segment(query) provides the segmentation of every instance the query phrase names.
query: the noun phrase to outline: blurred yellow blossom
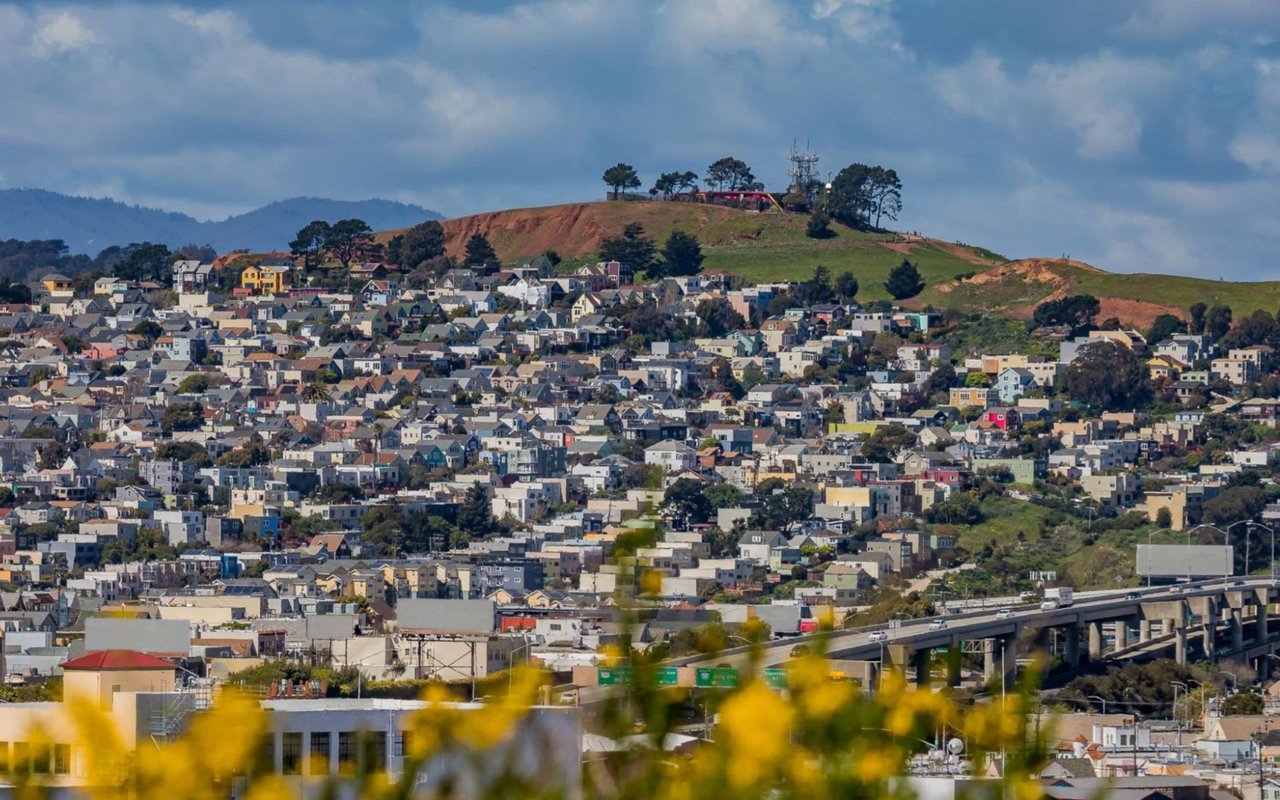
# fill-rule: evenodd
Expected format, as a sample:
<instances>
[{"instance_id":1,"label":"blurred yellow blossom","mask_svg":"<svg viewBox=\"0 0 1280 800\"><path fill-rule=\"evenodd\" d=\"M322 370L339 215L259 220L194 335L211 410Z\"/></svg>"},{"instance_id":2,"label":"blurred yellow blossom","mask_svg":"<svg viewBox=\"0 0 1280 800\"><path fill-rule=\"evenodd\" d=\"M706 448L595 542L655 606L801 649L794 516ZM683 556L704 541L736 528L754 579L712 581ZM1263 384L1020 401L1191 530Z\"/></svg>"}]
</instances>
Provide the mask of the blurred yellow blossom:
<instances>
[{"instance_id":1,"label":"blurred yellow blossom","mask_svg":"<svg viewBox=\"0 0 1280 800\"><path fill-rule=\"evenodd\" d=\"M736 788L754 785L776 769L786 754L788 747L788 736L794 714L790 706L775 693L759 682L753 682L726 700L721 708L719 733L724 736L732 755L732 766L727 777Z\"/></svg>"}]
</instances>

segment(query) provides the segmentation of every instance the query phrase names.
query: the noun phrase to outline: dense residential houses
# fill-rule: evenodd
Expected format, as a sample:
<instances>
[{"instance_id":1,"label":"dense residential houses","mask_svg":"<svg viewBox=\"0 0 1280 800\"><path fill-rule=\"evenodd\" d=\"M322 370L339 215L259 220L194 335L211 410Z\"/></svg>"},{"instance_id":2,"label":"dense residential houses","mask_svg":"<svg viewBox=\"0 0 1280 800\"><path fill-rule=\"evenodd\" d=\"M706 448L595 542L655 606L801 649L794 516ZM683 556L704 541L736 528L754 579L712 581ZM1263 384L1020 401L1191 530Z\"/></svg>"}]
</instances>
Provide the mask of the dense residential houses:
<instances>
[{"instance_id":1,"label":"dense residential houses","mask_svg":"<svg viewBox=\"0 0 1280 800\"><path fill-rule=\"evenodd\" d=\"M559 275L540 257L506 270L451 269L420 289L383 264L351 264L346 292L319 286L290 258L267 257L225 276L228 262L175 261L167 286L104 277L81 289L66 275L44 275L32 304L4 306L0 378L0 588L5 680L21 684L94 669L103 642L143 654L131 661L144 685L166 659L213 681L272 656L317 658L372 678L479 679L533 657L553 666L592 664L619 635L618 598L640 598L664 615L644 622L640 644L662 642L691 620L769 617L775 636L809 630L823 607L847 612L927 571L974 558L963 531L965 500L978 486L1029 502L1050 494L1095 516L1135 515L1177 532L1193 528L1236 477L1280 465L1280 447L1254 439L1189 467L1154 466L1172 454L1202 453L1225 421L1274 430L1280 402L1252 388L1276 366L1267 346L1221 347L1212 336L1176 334L1154 343L1132 330L1098 330L1056 343L1060 357L952 345L940 314L853 302L791 303L788 283L742 287L715 273L640 284L630 265L608 261ZM1065 392L1066 375L1099 344L1129 350L1165 403L1160 414L1094 408ZM710 329L706 305L726 311L728 325Z\"/></svg>"}]
</instances>

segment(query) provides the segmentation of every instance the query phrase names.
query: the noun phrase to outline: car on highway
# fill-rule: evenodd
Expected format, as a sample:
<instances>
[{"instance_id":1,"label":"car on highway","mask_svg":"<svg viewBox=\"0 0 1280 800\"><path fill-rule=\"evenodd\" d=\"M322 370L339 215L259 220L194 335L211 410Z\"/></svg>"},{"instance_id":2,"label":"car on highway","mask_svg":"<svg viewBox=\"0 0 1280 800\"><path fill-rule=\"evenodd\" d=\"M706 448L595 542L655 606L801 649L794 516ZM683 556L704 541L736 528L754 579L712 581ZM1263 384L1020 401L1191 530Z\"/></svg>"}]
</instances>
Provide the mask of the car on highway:
<instances>
[{"instance_id":1,"label":"car on highway","mask_svg":"<svg viewBox=\"0 0 1280 800\"><path fill-rule=\"evenodd\" d=\"M930 630L941 630L947 628L947 622L943 619L935 619L928 626Z\"/></svg>"},{"instance_id":2,"label":"car on highway","mask_svg":"<svg viewBox=\"0 0 1280 800\"><path fill-rule=\"evenodd\" d=\"M889 640L888 632L882 630L872 631L869 637L869 641L872 643L881 643Z\"/></svg>"},{"instance_id":3,"label":"car on highway","mask_svg":"<svg viewBox=\"0 0 1280 800\"><path fill-rule=\"evenodd\" d=\"M1014 613L1011 609L1002 609L997 612L996 618L1000 620L1004 620L1009 619L1013 617Z\"/></svg>"},{"instance_id":4,"label":"car on highway","mask_svg":"<svg viewBox=\"0 0 1280 800\"><path fill-rule=\"evenodd\" d=\"M1138 600L1141 596L1139 592L1128 592L1125 596L1125 600Z\"/></svg>"}]
</instances>

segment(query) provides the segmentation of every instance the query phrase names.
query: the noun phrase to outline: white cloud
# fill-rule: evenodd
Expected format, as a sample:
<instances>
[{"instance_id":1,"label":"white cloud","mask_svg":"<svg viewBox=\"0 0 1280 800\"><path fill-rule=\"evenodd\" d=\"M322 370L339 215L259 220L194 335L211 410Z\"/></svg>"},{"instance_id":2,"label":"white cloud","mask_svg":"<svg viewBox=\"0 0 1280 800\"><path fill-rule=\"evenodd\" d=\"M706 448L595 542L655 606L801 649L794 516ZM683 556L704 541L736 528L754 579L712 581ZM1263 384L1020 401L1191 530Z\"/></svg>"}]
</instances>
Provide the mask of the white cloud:
<instances>
[{"instance_id":1,"label":"white cloud","mask_svg":"<svg viewBox=\"0 0 1280 800\"><path fill-rule=\"evenodd\" d=\"M1280 22L1280 4L1267 0L1161 0L1144 0L1120 28L1121 33L1137 38L1170 39L1191 36L1202 36L1207 32L1230 32L1264 40L1275 41Z\"/></svg>"},{"instance_id":2,"label":"white cloud","mask_svg":"<svg viewBox=\"0 0 1280 800\"><path fill-rule=\"evenodd\" d=\"M37 26L32 41L32 48L37 55L44 56L63 53L83 48L97 40L94 32L87 27L82 20L70 11L63 10L50 14L42 15L37 22Z\"/></svg>"},{"instance_id":3,"label":"white cloud","mask_svg":"<svg viewBox=\"0 0 1280 800\"><path fill-rule=\"evenodd\" d=\"M821 47L822 39L804 29L789 7L774 0L670 0L662 5L659 12L663 17L664 37L670 39L684 56L728 55L742 53L768 54L776 56L799 55L806 49Z\"/></svg>"},{"instance_id":4,"label":"white cloud","mask_svg":"<svg viewBox=\"0 0 1280 800\"><path fill-rule=\"evenodd\" d=\"M1280 133L1277 128L1280 123L1280 60L1260 59L1253 64L1256 78L1252 110L1231 139L1228 148L1232 158L1256 172L1270 174L1280 173Z\"/></svg>"},{"instance_id":5,"label":"white cloud","mask_svg":"<svg viewBox=\"0 0 1280 800\"><path fill-rule=\"evenodd\" d=\"M892 16L893 0L814 0L810 16L817 20L829 20L835 22L844 34L861 45L878 45L905 54L901 41L901 33Z\"/></svg>"},{"instance_id":6,"label":"white cloud","mask_svg":"<svg viewBox=\"0 0 1280 800\"><path fill-rule=\"evenodd\" d=\"M1126 58L1107 53L1066 63L1035 62L1020 75L1012 74L1001 59L983 52L958 65L937 71L934 90L947 105L958 112L1003 125L1020 138L1028 140L1042 137L1044 132L1062 128L1073 137L1078 155L1093 159L1117 156L1135 150L1144 129L1144 103L1165 92L1172 84L1172 70L1152 60Z\"/></svg>"}]
</instances>

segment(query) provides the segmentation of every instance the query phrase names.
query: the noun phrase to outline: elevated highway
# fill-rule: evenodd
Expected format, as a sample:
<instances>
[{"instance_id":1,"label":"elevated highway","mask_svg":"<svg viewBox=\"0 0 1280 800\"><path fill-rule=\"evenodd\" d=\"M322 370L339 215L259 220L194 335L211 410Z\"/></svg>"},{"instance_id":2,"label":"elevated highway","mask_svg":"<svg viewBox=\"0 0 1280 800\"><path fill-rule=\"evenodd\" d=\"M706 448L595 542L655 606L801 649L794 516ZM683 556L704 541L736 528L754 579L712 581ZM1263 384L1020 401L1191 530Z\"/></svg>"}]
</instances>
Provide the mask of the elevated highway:
<instances>
[{"instance_id":1,"label":"elevated highway","mask_svg":"<svg viewBox=\"0 0 1280 800\"><path fill-rule=\"evenodd\" d=\"M765 668L783 665L798 645L813 645L824 635L827 655L835 659L898 665L911 670L919 684L929 682L931 653L943 650L953 654L982 652L986 678L1013 674L1019 659L1035 648L1054 649L1070 667L1078 667L1086 660L1135 657L1161 649L1171 649L1179 663L1187 663L1189 652L1195 651L1212 661L1226 656L1257 661L1280 648L1280 625L1271 625L1269 607L1280 598L1280 584L1266 577L1089 593L1068 606L1044 611L1039 604L1006 606L901 622L899 626L879 625L822 634L810 634L766 643L755 666ZM738 647L710 656L699 655L669 661L671 666L747 666L751 661L751 647ZM959 657L951 657L950 680L959 681Z\"/></svg>"}]
</instances>

